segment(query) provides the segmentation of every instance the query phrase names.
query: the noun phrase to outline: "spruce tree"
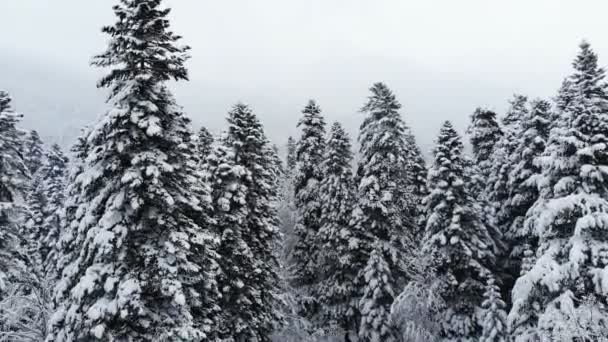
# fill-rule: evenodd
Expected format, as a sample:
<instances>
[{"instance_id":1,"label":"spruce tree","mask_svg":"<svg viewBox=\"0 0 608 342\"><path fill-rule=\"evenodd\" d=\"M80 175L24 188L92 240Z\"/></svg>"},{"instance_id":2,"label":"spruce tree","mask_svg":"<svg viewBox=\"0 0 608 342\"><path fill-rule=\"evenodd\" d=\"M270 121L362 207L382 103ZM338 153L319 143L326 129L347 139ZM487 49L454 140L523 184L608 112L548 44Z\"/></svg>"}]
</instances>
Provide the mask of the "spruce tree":
<instances>
[{"instance_id":1,"label":"spruce tree","mask_svg":"<svg viewBox=\"0 0 608 342\"><path fill-rule=\"evenodd\" d=\"M549 135L551 123L551 106L549 102L542 100L534 100L528 115L521 121L521 133L516 139L517 147L513 154L512 165L508 180L508 187L511 191L503 204L503 215L510 217L507 225L504 230L507 243L510 247L509 252L509 273L515 276L515 279L531 265L522 266L522 261L531 257L535 253L537 245L537 239L532 231L524 223L528 210L534 205L539 196L538 183L541 171L537 161L543 154ZM511 288L514 283L509 283Z\"/></svg>"},{"instance_id":2,"label":"spruce tree","mask_svg":"<svg viewBox=\"0 0 608 342\"><path fill-rule=\"evenodd\" d=\"M435 271L433 288L437 288L437 294L445 307L441 312L442 331L439 337L446 340L465 341L476 341L481 337L482 329L476 317L476 313L481 307L488 267L493 265L495 257L492 238L483 223L480 205L473 196L467 184L471 181L463 151L461 139L453 128L450 122L446 122L441 128L434 153L434 160L429 172L429 195L425 200L428 214L425 239L422 253L430 258L430 269Z\"/></svg>"},{"instance_id":3,"label":"spruce tree","mask_svg":"<svg viewBox=\"0 0 608 342\"><path fill-rule=\"evenodd\" d=\"M525 120L529 113L528 104L528 100L526 96L516 94L510 102L511 106L502 121L502 128L503 134L496 143L490 160L491 165L489 177L486 181L485 195L492 207L495 218L495 223L502 232L507 230L506 226L510 224L510 214L502 211L503 206L509 195L509 175L513 167L513 161L515 150L518 146L518 140L522 130L522 121Z\"/></svg>"},{"instance_id":4,"label":"spruce tree","mask_svg":"<svg viewBox=\"0 0 608 342\"><path fill-rule=\"evenodd\" d=\"M56 264L49 264L49 276L52 280L57 281L61 278L63 271L71 261L70 258L78 246L76 240L78 233L78 223L77 216L82 214L78 212L81 192L84 185L85 159L88 154L87 138L90 133L90 129L86 127L81 130L80 136L70 150L71 159L66 179L65 200L60 212L60 220L59 225L61 230L57 244ZM67 291L58 287L54 290L60 296L55 296L55 301L61 301L65 299L61 296Z\"/></svg>"},{"instance_id":5,"label":"spruce tree","mask_svg":"<svg viewBox=\"0 0 608 342\"><path fill-rule=\"evenodd\" d=\"M428 195L427 181L428 171L424 156L420 149L412 132L408 132L406 139L408 146L408 150L410 154L409 159L408 168L410 175L409 177L410 183L408 192L410 193L412 201L412 205L410 209L414 212L412 216L416 218L416 225L417 229L416 236L416 241L421 241L424 234L425 221L425 212L423 203L423 199Z\"/></svg>"},{"instance_id":6,"label":"spruce tree","mask_svg":"<svg viewBox=\"0 0 608 342\"><path fill-rule=\"evenodd\" d=\"M359 303L361 314L361 321L359 331L359 341L364 342L393 342L394 338L390 321L390 307L394 299L394 291L392 285L391 271L388 264L386 263L382 246L379 245L373 249L363 273L365 284L364 291Z\"/></svg>"},{"instance_id":7,"label":"spruce tree","mask_svg":"<svg viewBox=\"0 0 608 342\"><path fill-rule=\"evenodd\" d=\"M270 337L276 317L274 310L276 304L274 299L278 289L277 262L274 252L274 245L278 230L278 217L275 205L278 191L276 174L278 157L268 142L261 124L256 116L248 106L241 104L237 104L228 115L229 128L227 133L226 144L234 150L235 163L243 168L247 173L243 183L246 188L245 199L246 215L242 237L252 254L254 261L253 268L249 275L249 284L256 295L253 310L251 314L255 321L250 323L248 331L249 340L256 340L262 342L270 341Z\"/></svg>"},{"instance_id":8,"label":"spruce tree","mask_svg":"<svg viewBox=\"0 0 608 342\"><path fill-rule=\"evenodd\" d=\"M43 143L37 131L33 130L27 134L25 139L24 150L24 159L27 166L30 172L30 174L35 175L38 170L42 167L44 160L44 155L45 155Z\"/></svg>"},{"instance_id":9,"label":"spruce tree","mask_svg":"<svg viewBox=\"0 0 608 342\"><path fill-rule=\"evenodd\" d=\"M519 137L522 132L522 121L526 119L529 113L528 100L526 96L515 94L510 102L510 107L502 120L502 128L503 134L496 143L491 157L490 164L489 178L479 179L485 184L481 188L486 190L479 197L486 201L485 219L489 227L495 227L497 231L491 234L500 247L500 260L494 273L497 283L501 286L503 298L509 299L512 286L519 273L512 273L512 271L508 254L512 247L504 236L508 230L513 218L507 203L510 194L509 181L509 176L514 166L514 154L519 142Z\"/></svg>"},{"instance_id":10,"label":"spruce tree","mask_svg":"<svg viewBox=\"0 0 608 342\"><path fill-rule=\"evenodd\" d=\"M361 111L366 115L360 129L359 141L360 145L360 158L357 169L356 181L358 186L356 207L353 220L354 228L366 234L372 243L377 240L381 245L385 257L395 280L403 285L406 281L405 268L405 254L413 244L412 240L414 227L412 222L403 220L403 204L409 202L407 189L400 186L407 175L407 159L406 128L399 113L401 106L390 89L382 83L377 83L369 90L373 93ZM369 256L371 252L371 243L361 246Z\"/></svg>"},{"instance_id":11,"label":"spruce tree","mask_svg":"<svg viewBox=\"0 0 608 342\"><path fill-rule=\"evenodd\" d=\"M212 146L214 142L214 138L207 128L203 126L199 130L197 138L196 145L198 152L198 156L202 164L210 154L212 149Z\"/></svg>"},{"instance_id":12,"label":"spruce tree","mask_svg":"<svg viewBox=\"0 0 608 342\"><path fill-rule=\"evenodd\" d=\"M7 93L0 93L0 301L4 301L9 296L17 294L27 296L19 288L29 285L27 279L30 278L27 269L29 265L27 258L21 251L22 240L20 233L22 229L22 217L25 210L23 202L27 185L30 175L22 156L23 133L17 127L21 116L13 111L10 104L11 100ZM22 317L11 317L13 308L7 305L0 308L0 331L17 331L19 326L13 326L14 318L18 320Z\"/></svg>"},{"instance_id":13,"label":"spruce tree","mask_svg":"<svg viewBox=\"0 0 608 342\"><path fill-rule=\"evenodd\" d=\"M218 322L218 335L223 340L232 341L239 341L252 340L257 337L254 329L258 323L256 315L256 289L253 283L251 274L255 266L255 258L245 238L247 226L246 187L243 182L247 176L247 172L244 167L237 165L234 153L229 147L220 144L214 148L207 161L208 167L209 179L212 189L213 216L217 232L220 237L218 265L219 269L217 280L222 295L219 304L221 308L221 318Z\"/></svg>"},{"instance_id":14,"label":"spruce tree","mask_svg":"<svg viewBox=\"0 0 608 342\"><path fill-rule=\"evenodd\" d=\"M588 43L583 42L573 64L574 72L570 77L572 99L560 114L560 122L554 124L544 153L539 161L542 169L540 181L540 197L529 211L525 225L535 232L539 240L536 262L516 283L513 292L513 307L508 318L516 341L546 340L573 341L600 341L606 338L605 333L608 323L607 293L605 289L608 243L606 238L608 201L608 187L605 181L608 159L607 138L605 134L608 128L608 97L604 70L597 65L597 57Z\"/></svg>"},{"instance_id":15,"label":"spruce tree","mask_svg":"<svg viewBox=\"0 0 608 342\"><path fill-rule=\"evenodd\" d=\"M487 287L484 296L484 300L482 304L482 319L481 323L483 330L480 342L507 342L507 316L505 311L506 305L501 298L500 289L495 283L494 279L490 277L487 282Z\"/></svg>"},{"instance_id":16,"label":"spruce tree","mask_svg":"<svg viewBox=\"0 0 608 342\"><path fill-rule=\"evenodd\" d=\"M287 146L287 150L286 165L288 172L295 171L297 166L297 143L295 139L291 136L288 139Z\"/></svg>"},{"instance_id":17,"label":"spruce tree","mask_svg":"<svg viewBox=\"0 0 608 342\"><path fill-rule=\"evenodd\" d=\"M317 269L319 249L315 242L320 226L321 203L319 199L319 184L322 179L320 167L322 162L325 144L325 122L320 107L311 99L302 112L302 116L298 124L302 131L296 150L297 168L294 185L295 195L295 203L297 214L295 230L296 242L291 257L293 265L293 285L303 289L310 289L316 283L318 275Z\"/></svg>"},{"instance_id":18,"label":"spruce tree","mask_svg":"<svg viewBox=\"0 0 608 342\"><path fill-rule=\"evenodd\" d=\"M479 176L480 178L480 184L486 184L486 180L489 178L492 167L492 156L494 152L495 144L503 137L503 132L498 122L496 113L490 110L483 108L477 108L471 116L471 123L466 132L470 135L470 140L473 153L473 158L474 164L478 167L481 172ZM483 194L484 188L473 188L475 197Z\"/></svg>"},{"instance_id":19,"label":"spruce tree","mask_svg":"<svg viewBox=\"0 0 608 342\"><path fill-rule=\"evenodd\" d=\"M54 144L49 151L45 152L45 162L41 167L36 178L41 180L39 187L39 192L45 200L44 207L40 208L41 219L29 237L36 246L35 252L37 265L43 270L42 274L46 277L47 275L52 278L53 271L57 261L58 243L60 232L60 226L61 210L64 204L65 198L64 193L66 172L68 160L58 145Z\"/></svg>"},{"instance_id":20,"label":"spruce tree","mask_svg":"<svg viewBox=\"0 0 608 342\"><path fill-rule=\"evenodd\" d=\"M199 243L203 243L204 227L198 225L193 213L200 210L199 201L196 197L196 177L190 173L189 123L164 84L169 80L187 80L187 71L184 65L188 48L176 45L180 37L170 32L168 19L169 9L161 8L161 0L123 0L113 8L118 22L102 30L111 37L107 51L96 57L92 64L112 69L99 83L100 87L109 87L111 108L88 134L83 150L87 152L78 180L77 202L67 204L77 208L70 226L78 229L67 229L68 254L61 263L65 265L56 292L56 301L59 305L53 317L48 341L99 340L155 340L190 341L204 338L204 333L192 317L188 299L200 296L200 272L203 266L193 262Z\"/></svg>"},{"instance_id":21,"label":"spruce tree","mask_svg":"<svg viewBox=\"0 0 608 342\"><path fill-rule=\"evenodd\" d=\"M5 112L11 112L12 110L12 99L8 93L8 92L1 90L0 91L0 113Z\"/></svg>"},{"instance_id":22,"label":"spruce tree","mask_svg":"<svg viewBox=\"0 0 608 342\"><path fill-rule=\"evenodd\" d=\"M319 186L320 201L323 205L320 220L321 225L318 235L317 243L321 248L319 269L322 279L315 287L314 295L323 304L319 316L319 320L324 323L331 322L335 323L346 332L352 331L356 326L355 321L356 303L352 300L357 297L354 284L359 270L353 267L352 260L356 258L350 247L359 240L350 227L354 197L354 186L351 163L353 158L350 139L348 135L337 121L331 127L327 144L327 148L321 168L324 177Z\"/></svg>"}]
</instances>

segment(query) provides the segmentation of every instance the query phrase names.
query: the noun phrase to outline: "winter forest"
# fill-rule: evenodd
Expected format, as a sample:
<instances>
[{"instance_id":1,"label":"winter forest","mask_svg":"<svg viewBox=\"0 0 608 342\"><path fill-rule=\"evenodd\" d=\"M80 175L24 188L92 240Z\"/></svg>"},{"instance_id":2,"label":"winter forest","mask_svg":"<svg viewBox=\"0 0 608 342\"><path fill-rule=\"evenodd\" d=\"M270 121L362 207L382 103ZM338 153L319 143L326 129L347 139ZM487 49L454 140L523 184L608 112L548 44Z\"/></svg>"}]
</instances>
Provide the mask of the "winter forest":
<instances>
[{"instance_id":1,"label":"winter forest","mask_svg":"<svg viewBox=\"0 0 608 342\"><path fill-rule=\"evenodd\" d=\"M170 91L169 83L188 80L189 46L170 26L166 4L160 0L121 0L114 6L115 22L103 28L109 44L91 63L104 72L97 86L108 90L107 111L83 130L70 151L44 143L38 133L21 127L22 116L7 92L0 90L0 341L42 341L367 342L591 342L608 341L608 82L598 57L588 42L581 41L571 70L550 100L515 94L506 113L472 107L469 128L462 136L448 120L436 133L433 154L423 152L407 122L407 112L387 83L371 84L367 99L361 99L362 120L357 137L351 137L339 122L327 123L319 103L306 99L297 125L300 134L284 142L270 142L253 108L240 102L228 109L223 134L212 134L204 127L195 127Z\"/></svg>"}]
</instances>

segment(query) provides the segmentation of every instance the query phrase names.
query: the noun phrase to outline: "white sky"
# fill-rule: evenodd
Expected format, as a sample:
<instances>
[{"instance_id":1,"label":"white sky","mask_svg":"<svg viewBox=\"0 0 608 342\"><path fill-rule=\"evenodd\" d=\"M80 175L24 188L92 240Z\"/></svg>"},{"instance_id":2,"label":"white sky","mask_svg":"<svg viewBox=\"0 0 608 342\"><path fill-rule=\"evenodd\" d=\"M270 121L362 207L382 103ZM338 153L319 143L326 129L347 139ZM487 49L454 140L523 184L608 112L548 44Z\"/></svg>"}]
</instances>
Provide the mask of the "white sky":
<instances>
[{"instance_id":1,"label":"white sky","mask_svg":"<svg viewBox=\"0 0 608 342\"><path fill-rule=\"evenodd\" d=\"M599 56L601 65L608 65L608 3L604 0L516 0L504 1L468 0L166 0L172 9L173 28L193 50L189 64L191 81L174 87L177 97L196 124L204 124L217 132L223 127L225 114L235 101L248 102L259 115L275 143L282 145L289 134L297 134L295 126L301 110L309 98L317 98L329 122L340 119L354 134L361 120L360 109L373 82L384 81L393 89L404 106L403 113L425 150L429 149L441 122L450 118L462 131L476 106L488 106L502 113L514 91L534 97L551 97L567 74L581 38L589 40ZM100 32L101 25L114 23L111 7L115 0L0 0L0 76L0 87L12 92L19 111L26 115L24 124L65 142L70 141L82 126L104 112L104 92L94 89L100 71L87 66L91 56L104 50L106 38Z\"/></svg>"}]
</instances>

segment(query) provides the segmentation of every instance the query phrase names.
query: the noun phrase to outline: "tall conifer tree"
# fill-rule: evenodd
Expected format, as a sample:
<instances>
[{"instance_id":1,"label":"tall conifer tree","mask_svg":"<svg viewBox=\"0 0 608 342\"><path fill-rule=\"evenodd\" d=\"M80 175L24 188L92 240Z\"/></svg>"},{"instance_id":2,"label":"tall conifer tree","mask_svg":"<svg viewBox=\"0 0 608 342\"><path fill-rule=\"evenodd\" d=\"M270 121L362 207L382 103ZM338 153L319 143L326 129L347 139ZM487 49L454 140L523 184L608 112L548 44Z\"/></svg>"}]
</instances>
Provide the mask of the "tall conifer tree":
<instances>
[{"instance_id":1,"label":"tall conifer tree","mask_svg":"<svg viewBox=\"0 0 608 342\"><path fill-rule=\"evenodd\" d=\"M318 281L318 275L317 271L319 248L316 244L316 240L320 225L321 204L319 198L319 185L322 178L320 166L322 162L325 145L325 122L320 107L311 99L302 112L302 116L298 124L302 131L296 150L297 168L295 179L295 204L297 212L295 231L296 241L292 254L294 286L312 290L312 286ZM312 307L308 309L314 311Z\"/></svg>"},{"instance_id":2,"label":"tall conifer tree","mask_svg":"<svg viewBox=\"0 0 608 342\"><path fill-rule=\"evenodd\" d=\"M3 292L10 283L18 279L18 272L23 271L24 259L19 250L21 238L19 234L22 224L20 217L24 212L23 202L27 184L30 174L21 153L22 139L23 133L16 127L22 117L13 111L11 105L11 99L7 93L1 92L0 98L0 200L0 256L0 299Z\"/></svg>"},{"instance_id":3,"label":"tall conifer tree","mask_svg":"<svg viewBox=\"0 0 608 342\"><path fill-rule=\"evenodd\" d=\"M404 210L411 201L408 190L404 185L407 181L408 174L407 147L406 135L407 129L402 120L399 111L401 106L390 89L384 83L375 83L371 89L371 95L362 110L365 117L360 129L359 141L361 146L356 180L358 188L356 194L357 200L353 214L352 226L360 240L352 246L353 254L358 256L350 261L354 267L362 271L371 264L368 262L375 245L378 260L372 264L387 265L386 271L390 288L401 289L408 280L407 270L410 253L413 253L415 225L411 216L405 217ZM356 285L360 296L372 285L367 283L366 275L361 272ZM386 312L389 312L392 301L383 300L373 305L380 304ZM370 334L381 334L382 327L376 326L380 330ZM361 324L362 329L366 318L362 317ZM360 302L360 307L368 305Z\"/></svg>"},{"instance_id":4,"label":"tall conifer tree","mask_svg":"<svg viewBox=\"0 0 608 342\"><path fill-rule=\"evenodd\" d=\"M187 80L187 71L184 65L188 48L176 45L180 37L171 32L167 18L170 10L161 8L161 0L123 0L113 8L118 22L102 30L111 37L107 51L95 58L94 65L112 69L98 84L109 88L111 108L89 133L82 149L86 151L82 172L77 180L76 202L68 204L77 208L70 226L79 228L66 230L69 249L64 257L62 275L57 287L56 300L59 305L53 318L48 341L99 340L157 340L190 341L204 338L205 327L197 326L189 308L190 298L200 298L202 265L196 263L199 244L205 243L205 233L194 217L201 211L196 189L199 185L191 171L189 120L184 115L165 86L166 80Z\"/></svg>"},{"instance_id":5,"label":"tall conifer tree","mask_svg":"<svg viewBox=\"0 0 608 342\"><path fill-rule=\"evenodd\" d=\"M450 122L446 122L441 128L434 153L434 162L429 171L429 195L425 200L428 215L427 219L426 234L423 251L430 259L430 266L435 274L433 286L446 307L440 312L442 325L441 340L475 341L481 337L482 328L475 315L481 307L486 278L489 273L488 266L493 264L495 258L492 240L481 218L481 209L468 186L471 181L463 151L461 139L453 128Z\"/></svg>"},{"instance_id":6,"label":"tall conifer tree","mask_svg":"<svg viewBox=\"0 0 608 342\"><path fill-rule=\"evenodd\" d=\"M608 140L605 133L608 129L608 96L604 70L597 65L598 58L588 43L582 42L578 56L573 63L574 73L569 77L571 98L560 114L560 122L553 125L548 144L541 159L540 197L529 211L525 224L536 233L539 240L536 262L516 283L513 292L513 306L509 318L515 341L598 341L605 340L608 318L606 282L608 262L605 256L608 249L608 241L606 232L608 219L608 188L606 184L608 157Z\"/></svg>"},{"instance_id":7,"label":"tall conifer tree","mask_svg":"<svg viewBox=\"0 0 608 342\"><path fill-rule=\"evenodd\" d=\"M357 304L354 300L357 296L354 284L358 274L359 270L353 267L356 256L351 248L358 240L350 225L354 201L354 184L351 165L353 157L350 139L348 135L340 124L336 122L331 127L327 144L327 148L321 168L324 177L319 186L320 199L323 204L320 220L321 225L318 236L318 243L321 247L320 262L321 282L316 286L315 295L323 305L320 315L321 322L334 322L346 332L354 330Z\"/></svg>"},{"instance_id":8,"label":"tall conifer tree","mask_svg":"<svg viewBox=\"0 0 608 342\"><path fill-rule=\"evenodd\" d=\"M210 154L212 149L212 146L214 142L214 138L207 128L203 126L199 130L197 138L196 145L198 152L198 158L202 164Z\"/></svg>"},{"instance_id":9,"label":"tall conifer tree","mask_svg":"<svg viewBox=\"0 0 608 342\"><path fill-rule=\"evenodd\" d=\"M44 145L37 131L33 130L27 134L25 138L24 151L24 159L29 170L30 174L34 175L42 166L44 162Z\"/></svg>"},{"instance_id":10,"label":"tall conifer tree","mask_svg":"<svg viewBox=\"0 0 608 342\"><path fill-rule=\"evenodd\" d=\"M278 157L268 142L261 124L256 116L249 107L243 104L237 104L229 114L228 119L229 127L225 143L233 150L236 164L243 168L246 173L243 183L246 188L245 199L246 214L242 236L253 256L253 271L249 272L249 282L256 296L251 316L255 319L255 324L250 324L249 339L262 342L269 341L276 318L274 310L276 304L274 298L278 289L277 262L274 252L274 245L278 230L278 218L275 204L278 190L277 183L277 163Z\"/></svg>"}]
</instances>

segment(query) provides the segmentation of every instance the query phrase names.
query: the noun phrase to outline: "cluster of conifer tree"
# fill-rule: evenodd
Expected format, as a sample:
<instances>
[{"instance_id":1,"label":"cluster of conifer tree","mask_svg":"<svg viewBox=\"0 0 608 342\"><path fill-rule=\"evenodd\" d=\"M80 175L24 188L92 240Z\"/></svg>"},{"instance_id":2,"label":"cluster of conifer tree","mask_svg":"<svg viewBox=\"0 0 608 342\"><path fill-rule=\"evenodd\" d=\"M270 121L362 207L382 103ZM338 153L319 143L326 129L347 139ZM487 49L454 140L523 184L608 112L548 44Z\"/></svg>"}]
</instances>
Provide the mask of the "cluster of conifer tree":
<instances>
[{"instance_id":1,"label":"cluster of conifer tree","mask_svg":"<svg viewBox=\"0 0 608 342\"><path fill-rule=\"evenodd\" d=\"M303 111L302 136L289 151L291 178L296 195L293 199L295 243L284 246L291 249L288 265L293 269L291 285L300 298L302 316L317 327L341 329L345 341L601 341L608 338L608 272L607 164L608 86L605 75L588 43L583 42L573 64L574 72L566 78L553 102L515 94L506 113L500 120L494 111L480 107L473 112L467 133L470 139L470 154L451 122L445 122L439 132L429 168L412 134L399 113L401 106L391 91L381 82L373 86L367 103L361 108L365 116L359 132L359 150L355 175L351 173L353 158L349 138L338 123L333 124L326 139L325 123L318 106L312 101Z\"/></svg>"},{"instance_id":2,"label":"cluster of conifer tree","mask_svg":"<svg viewBox=\"0 0 608 342\"><path fill-rule=\"evenodd\" d=\"M553 102L515 94L509 110L500 120L493 110L479 108L472 114L469 128L470 154L450 121L441 126L429 167L393 93L383 82L374 84L363 107L357 154L345 129L337 121L328 128L319 105L311 100L304 108L298 125L302 136L288 139L286 161L282 161L250 106L238 103L227 113L227 129L217 137L204 128L194 134L190 120L170 93L167 82L187 80L188 47L177 44L181 37L172 32L161 0L122 0L114 7L117 23L102 30L111 37L106 51L94 58L93 64L109 71L98 85L109 89L108 110L94 125L84 128L68 160L59 146L45 147L37 132L22 131L8 94L0 91L0 341L194 341L229 342L318 341L332 334L337 341L383 342L414 341L528 342L545 341L602 341L608 338L608 85L590 45L583 41L571 75L566 78Z\"/></svg>"}]
</instances>

